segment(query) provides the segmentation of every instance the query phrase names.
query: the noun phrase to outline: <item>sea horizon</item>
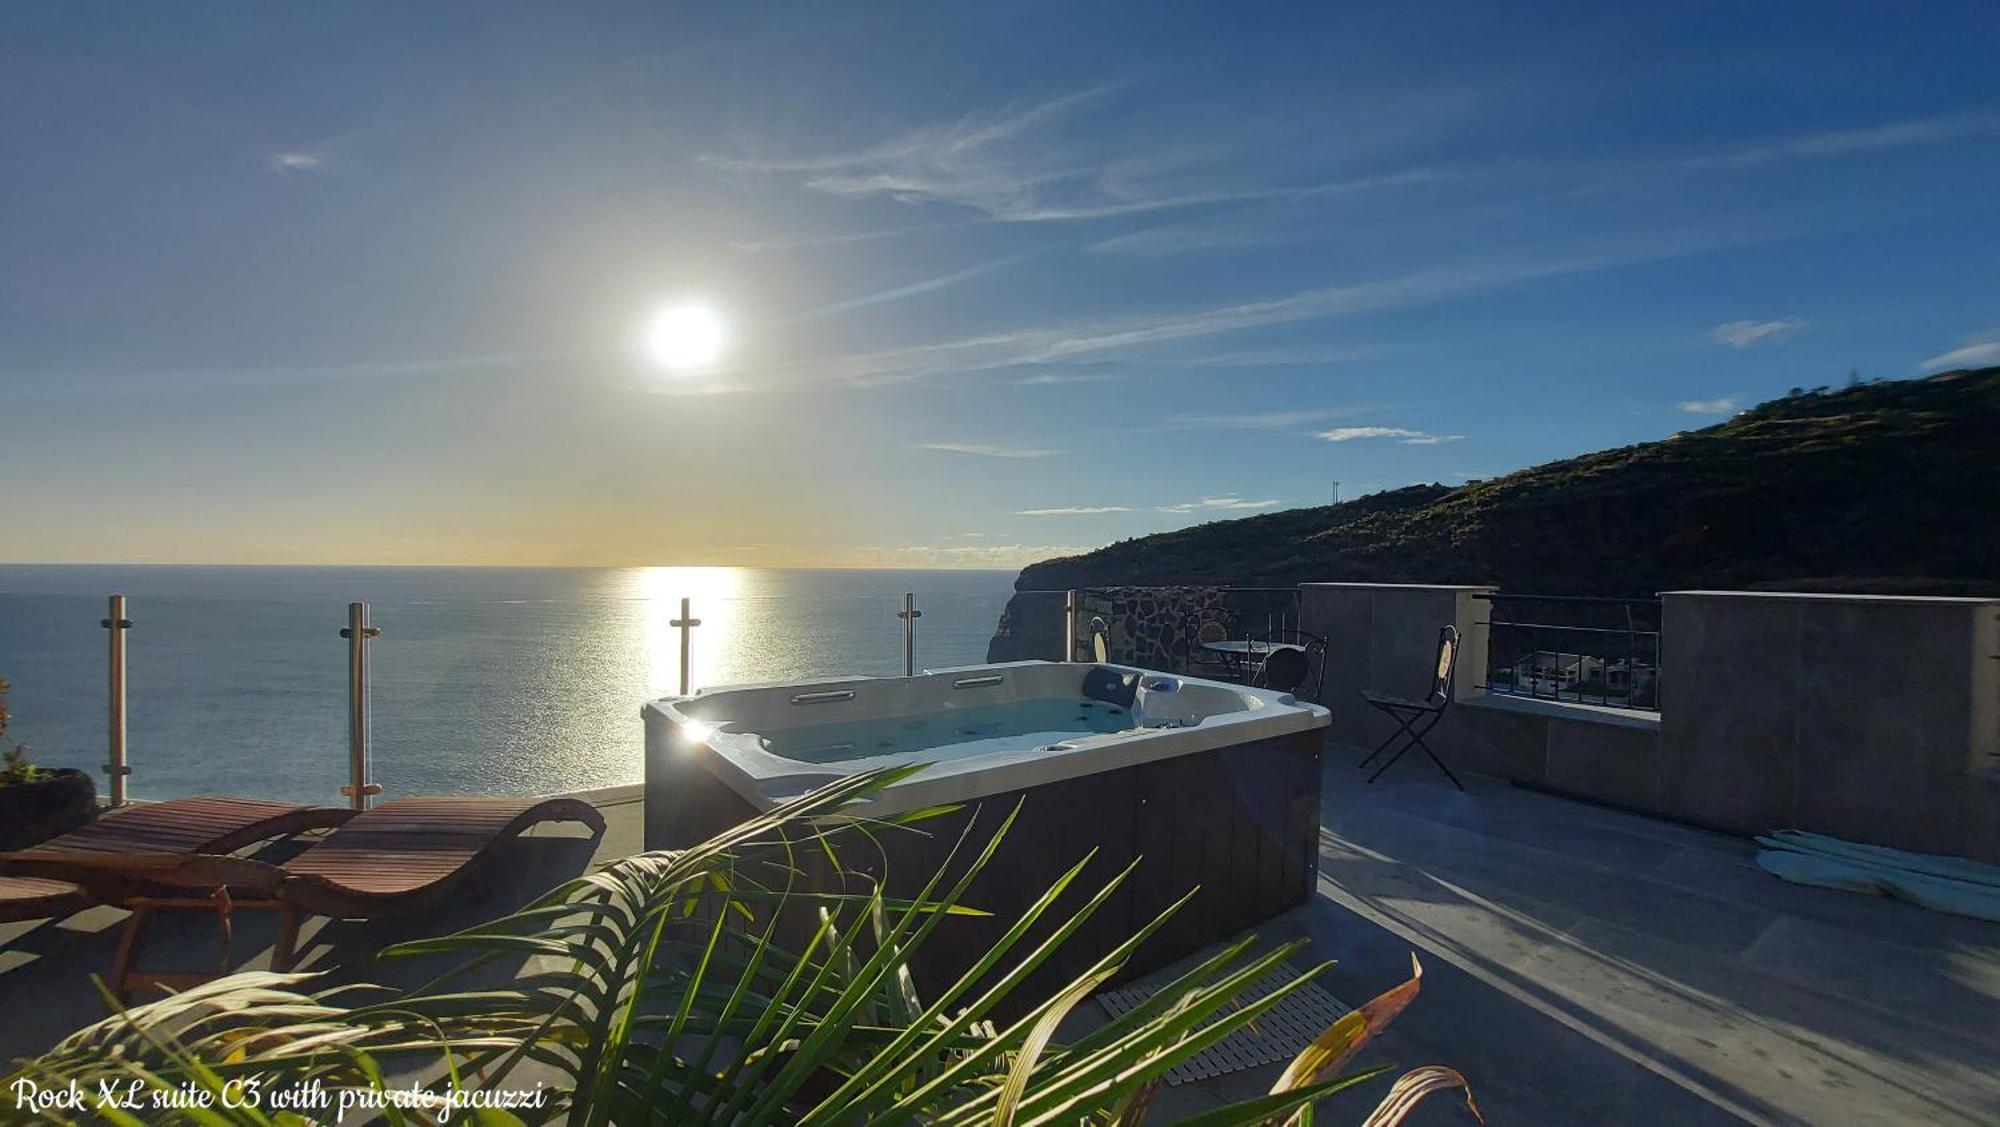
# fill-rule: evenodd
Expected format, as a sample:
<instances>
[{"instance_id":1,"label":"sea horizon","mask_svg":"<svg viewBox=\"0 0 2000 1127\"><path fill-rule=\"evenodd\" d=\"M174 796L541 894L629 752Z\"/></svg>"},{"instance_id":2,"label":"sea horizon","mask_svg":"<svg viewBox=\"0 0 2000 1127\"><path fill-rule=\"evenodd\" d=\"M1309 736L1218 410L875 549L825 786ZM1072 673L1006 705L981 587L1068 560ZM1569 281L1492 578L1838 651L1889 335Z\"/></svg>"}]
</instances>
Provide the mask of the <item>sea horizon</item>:
<instances>
[{"instance_id":1,"label":"sea horizon","mask_svg":"<svg viewBox=\"0 0 2000 1127\"><path fill-rule=\"evenodd\" d=\"M920 668L981 663L1016 574L1012 569L605 567L394 565L0 564L0 677L12 682L10 737L28 745L36 762L102 774L106 739L104 600L113 593L127 596L130 793L148 799L226 792L336 804L347 774L347 645L339 636L351 601L365 601L382 636L371 643L374 774L387 793L553 793L638 782L642 769L641 702L678 691L680 634L671 625L685 596L702 625L690 632L690 687L902 673L904 593L918 597Z\"/></svg>"}]
</instances>

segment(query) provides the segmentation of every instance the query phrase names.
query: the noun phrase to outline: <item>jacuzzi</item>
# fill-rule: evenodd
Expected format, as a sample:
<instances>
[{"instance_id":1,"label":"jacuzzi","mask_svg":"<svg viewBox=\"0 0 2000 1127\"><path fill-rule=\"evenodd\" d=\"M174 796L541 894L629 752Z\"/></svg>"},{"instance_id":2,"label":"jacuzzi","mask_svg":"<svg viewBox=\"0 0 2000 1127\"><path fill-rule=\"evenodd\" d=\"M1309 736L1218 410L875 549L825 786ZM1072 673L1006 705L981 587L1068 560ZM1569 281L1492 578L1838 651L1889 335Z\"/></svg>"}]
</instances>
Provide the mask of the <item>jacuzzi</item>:
<instances>
[{"instance_id":1,"label":"jacuzzi","mask_svg":"<svg viewBox=\"0 0 2000 1127\"><path fill-rule=\"evenodd\" d=\"M846 882L886 878L891 894L906 894L936 873L970 818L990 833L1019 803L1020 814L997 855L965 899L992 918L951 918L914 969L920 980L948 981L1072 865L1096 852L1064 902L1073 907L1136 859L1142 862L1055 959L1038 971L1053 989L1191 890L1201 890L1128 963L1127 975L1141 974L1304 901L1317 871L1321 740L1328 710L1281 693L1115 665L1022 662L941 670L914 677L718 687L646 704L646 846L679 849L826 782L883 765L929 764L856 812L878 816L949 804L962 809L919 824L925 831L884 834L884 854L842 858ZM843 876L828 866L811 876L814 885L839 884Z\"/></svg>"}]
</instances>

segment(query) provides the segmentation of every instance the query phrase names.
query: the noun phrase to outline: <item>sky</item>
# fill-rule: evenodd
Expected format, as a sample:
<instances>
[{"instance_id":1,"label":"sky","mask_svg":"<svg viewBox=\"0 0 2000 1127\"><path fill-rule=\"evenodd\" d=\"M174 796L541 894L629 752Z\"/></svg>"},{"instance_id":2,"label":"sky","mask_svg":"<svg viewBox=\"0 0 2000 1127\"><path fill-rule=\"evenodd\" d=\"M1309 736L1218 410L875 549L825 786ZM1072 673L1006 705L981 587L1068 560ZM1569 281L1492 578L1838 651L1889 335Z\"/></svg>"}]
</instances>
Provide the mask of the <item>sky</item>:
<instances>
[{"instance_id":1,"label":"sky","mask_svg":"<svg viewBox=\"0 0 2000 1127\"><path fill-rule=\"evenodd\" d=\"M1450 484L1708 424L1785 390L2000 361L2000 15L1990 3L1850 4L800 4L77 4L21 1L0 7L0 561L1008 567L1148 533L1431 481ZM644 346L660 310L709 310L723 335L713 363L667 369Z\"/></svg>"}]
</instances>

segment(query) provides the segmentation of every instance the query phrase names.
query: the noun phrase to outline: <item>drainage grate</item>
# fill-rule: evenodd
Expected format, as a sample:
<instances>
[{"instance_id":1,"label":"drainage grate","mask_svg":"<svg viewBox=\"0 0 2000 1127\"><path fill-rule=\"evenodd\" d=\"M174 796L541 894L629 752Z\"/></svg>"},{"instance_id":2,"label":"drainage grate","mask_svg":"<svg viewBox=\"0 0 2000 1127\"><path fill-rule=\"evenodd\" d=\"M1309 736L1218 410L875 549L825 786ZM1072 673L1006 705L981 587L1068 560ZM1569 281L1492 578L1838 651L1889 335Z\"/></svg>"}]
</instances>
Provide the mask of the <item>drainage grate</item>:
<instances>
[{"instance_id":1,"label":"drainage grate","mask_svg":"<svg viewBox=\"0 0 2000 1127\"><path fill-rule=\"evenodd\" d=\"M1252 1026L1241 1030L1199 1054L1171 1068L1165 1076L1171 1086L1289 1060L1350 1009L1315 984L1310 983L1298 989L1260 1016ZM1142 983L1100 992L1094 996L1114 1018L1129 1012L1149 998L1166 982ZM1264 997L1301 973L1289 963L1281 963L1268 975L1245 990L1238 998L1245 1003Z\"/></svg>"}]
</instances>

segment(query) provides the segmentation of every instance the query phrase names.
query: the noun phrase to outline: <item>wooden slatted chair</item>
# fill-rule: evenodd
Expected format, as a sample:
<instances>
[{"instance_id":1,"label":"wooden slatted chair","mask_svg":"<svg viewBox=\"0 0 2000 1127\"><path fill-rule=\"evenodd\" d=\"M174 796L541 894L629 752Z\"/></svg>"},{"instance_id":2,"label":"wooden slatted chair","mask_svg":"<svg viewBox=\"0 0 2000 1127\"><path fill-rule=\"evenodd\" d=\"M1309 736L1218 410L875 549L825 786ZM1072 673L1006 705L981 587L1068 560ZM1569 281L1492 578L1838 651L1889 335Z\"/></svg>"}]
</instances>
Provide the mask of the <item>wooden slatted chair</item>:
<instances>
[{"instance_id":1,"label":"wooden slatted chair","mask_svg":"<svg viewBox=\"0 0 2000 1127\"><path fill-rule=\"evenodd\" d=\"M132 856L102 859L89 865L89 875L102 885L116 882L119 887L103 894L132 911L114 959L112 986L122 997L145 984L185 988L227 973L229 913L238 909L277 909L282 915L271 962L274 970L289 970L295 961L298 932L308 918L372 919L420 910L451 896L495 847L543 821L581 821L598 837L606 830L601 812L576 798L442 796L402 798L354 815L329 836L280 864L229 856ZM171 973L144 970L137 965L156 913L165 910L215 911L220 921L222 950L214 973Z\"/></svg>"},{"instance_id":2,"label":"wooden slatted chair","mask_svg":"<svg viewBox=\"0 0 2000 1127\"><path fill-rule=\"evenodd\" d=\"M23 850L0 856L0 923L55 918L73 913L101 899L92 888L100 882L92 866L105 859L143 856L173 858L189 854L224 854L267 840L341 824L355 813L350 810L264 800L210 796L131 805L107 813L84 826ZM114 877L107 889L115 895L118 883Z\"/></svg>"}]
</instances>

